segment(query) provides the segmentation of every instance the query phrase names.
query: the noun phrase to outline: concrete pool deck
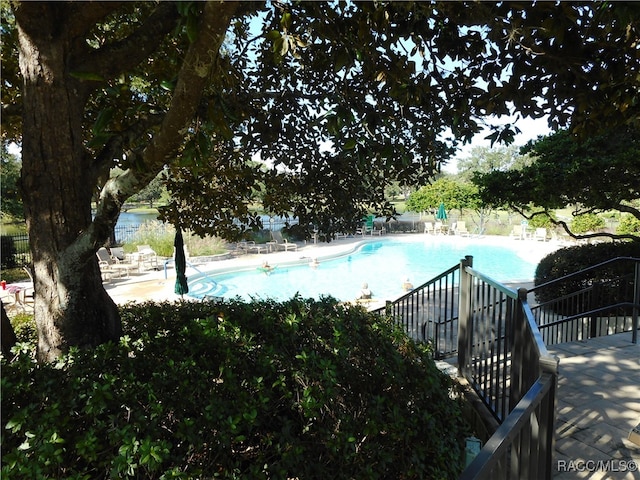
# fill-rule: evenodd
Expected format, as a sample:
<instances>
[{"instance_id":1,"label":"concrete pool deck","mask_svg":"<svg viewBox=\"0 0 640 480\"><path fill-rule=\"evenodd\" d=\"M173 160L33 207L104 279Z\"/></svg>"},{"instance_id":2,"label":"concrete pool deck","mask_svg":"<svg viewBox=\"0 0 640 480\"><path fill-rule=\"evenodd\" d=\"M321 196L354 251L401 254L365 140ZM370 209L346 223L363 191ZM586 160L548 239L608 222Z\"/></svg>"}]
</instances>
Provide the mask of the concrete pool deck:
<instances>
[{"instance_id":1,"label":"concrete pool deck","mask_svg":"<svg viewBox=\"0 0 640 480\"><path fill-rule=\"evenodd\" d=\"M555 241L542 242L529 239L517 240L504 236L463 237L448 235L414 234L392 234L380 236L357 236L335 240L330 243L299 245L297 251L276 251L269 253L253 253L215 261L199 262L196 257L189 260L198 270L216 273L255 268L259 267L266 260L272 265L305 264L316 258L321 261L349 254L365 242L373 242L388 238L399 240L404 239L414 241L420 237L431 241L454 242L461 244L481 243L514 248L530 261L537 262L549 253L568 244ZM113 278L105 282L105 289L117 304L123 304L131 302L162 301L178 301L182 298L174 293L175 273L172 262L160 261L161 271L147 271L140 273L133 273L127 278ZM376 295L373 301L367 304L367 308L377 308L393 298L386 298L382 295ZM187 267L187 277L197 273L193 268ZM417 285L430 279L413 279ZM514 289L525 284L506 284ZM198 300L186 295L184 300Z\"/></svg>"}]
</instances>

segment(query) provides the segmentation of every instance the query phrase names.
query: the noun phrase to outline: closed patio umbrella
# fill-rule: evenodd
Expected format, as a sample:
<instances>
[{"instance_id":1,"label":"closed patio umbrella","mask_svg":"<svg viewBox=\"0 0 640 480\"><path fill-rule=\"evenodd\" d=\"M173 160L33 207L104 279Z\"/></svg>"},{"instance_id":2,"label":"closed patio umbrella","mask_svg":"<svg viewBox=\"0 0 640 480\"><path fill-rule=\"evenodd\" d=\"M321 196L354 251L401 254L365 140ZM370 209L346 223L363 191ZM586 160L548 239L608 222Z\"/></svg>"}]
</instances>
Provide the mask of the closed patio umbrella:
<instances>
[{"instance_id":1,"label":"closed patio umbrella","mask_svg":"<svg viewBox=\"0 0 640 480\"><path fill-rule=\"evenodd\" d=\"M444 203L442 202L439 206L438 210L436 214L436 219L441 220L445 220L447 219L447 215Z\"/></svg>"},{"instance_id":2,"label":"closed patio umbrella","mask_svg":"<svg viewBox=\"0 0 640 480\"><path fill-rule=\"evenodd\" d=\"M176 274L175 293L181 296L189 292L187 280L185 273L186 269L186 259L184 249L184 243L181 230L177 228L174 242L175 252L175 266Z\"/></svg>"}]
</instances>

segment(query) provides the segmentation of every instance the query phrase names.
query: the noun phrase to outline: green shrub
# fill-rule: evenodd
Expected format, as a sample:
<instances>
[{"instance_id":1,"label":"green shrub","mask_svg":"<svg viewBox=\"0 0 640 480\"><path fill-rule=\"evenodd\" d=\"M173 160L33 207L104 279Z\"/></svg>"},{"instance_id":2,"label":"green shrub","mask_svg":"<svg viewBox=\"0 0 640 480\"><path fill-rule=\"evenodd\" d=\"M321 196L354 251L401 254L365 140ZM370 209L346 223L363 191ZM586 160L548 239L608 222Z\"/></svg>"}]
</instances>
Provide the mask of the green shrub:
<instances>
[{"instance_id":1,"label":"green shrub","mask_svg":"<svg viewBox=\"0 0 640 480\"><path fill-rule=\"evenodd\" d=\"M190 256L196 257L197 256L205 256L216 255L224 253L228 250L227 243L223 240L216 237L211 237L209 236L202 238L189 233L184 235L184 241L185 245L188 249Z\"/></svg>"},{"instance_id":2,"label":"green shrub","mask_svg":"<svg viewBox=\"0 0 640 480\"><path fill-rule=\"evenodd\" d=\"M21 268L5 268L3 267L0 271L0 278L8 283L11 283L25 281L29 281L29 278L26 272Z\"/></svg>"},{"instance_id":3,"label":"green shrub","mask_svg":"<svg viewBox=\"0 0 640 480\"><path fill-rule=\"evenodd\" d=\"M253 241L258 244L263 244L272 240L271 234L270 230L264 229L254 231L250 231L248 235L249 239Z\"/></svg>"},{"instance_id":4,"label":"green shrub","mask_svg":"<svg viewBox=\"0 0 640 480\"><path fill-rule=\"evenodd\" d=\"M125 252L129 253L136 252L138 245L149 245L159 256L166 257L171 257L174 253L175 229L172 225L163 223L158 221L149 221L140 225L132 239L128 241L124 246ZM184 244L187 246L190 256L204 256L220 254L227 251L226 242L215 237L208 237L202 238L185 231L183 235Z\"/></svg>"},{"instance_id":5,"label":"green shrub","mask_svg":"<svg viewBox=\"0 0 640 480\"><path fill-rule=\"evenodd\" d=\"M11 323L17 338L18 342L29 344L34 350L37 344L37 335L36 326L33 314L24 313L20 313L11 318Z\"/></svg>"},{"instance_id":6,"label":"green shrub","mask_svg":"<svg viewBox=\"0 0 640 480\"><path fill-rule=\"evenodd\" d=\"M283 238L293 241L303 241L308 238L311 238L313 234L312 227L307 226L298 224L294 224L287 227L285 226L282 230Z\"/></svg>"},{"instance_id":7,"label":"green shrub","mask_svg":"<svg viewBox=\"0 0 640 480\"><path fill-rule=\"evenodd\" d=\"M605 224L604 220L596 214L584 214L574 217L570 226L572 232L576 234L580 234L590 232L595 232L604 228Z\"/></svg>"},{"instance_id":8,"label":"green shrub","mask_svg":"<svg viewBox=\"0 0 640 480\"><path fill-rule=\"evenodd\" d=\"M461 468L463 438L468 434L458 401L451 399L451 380L437 370L426 347L414 344L381 317L325 299L319 301L294 299L280 304L271 301L129 305L122 310L125 335L118 344L107 344L90 351L72 351L55 365L36 365L27 351L10 363L2 362L2 478L129 478L316 479L401 479L457 478Z\"/></svg>"},{"instance_id":9,"label":"green shrub","mask_svg":"<svg viewBox=\"0 0 640 480\"><path fill-rule=\"evenodd\" d=\"M600 284L599 294L586 296L580 301L574 304L566 304L556 307L556 312L567 315L576 314L632 298L634 262L616 262L611 265L572 277L566 281L555 283L547 288L538 289L535 296L539 302L547 302L574 293L579 292L595 284ZM544 257L537 266L534 281L536 286L555 280L580 271L617 257L631 257L640 258L640 242L617 242L588 245L581 245L560 249Z\"/></svg>"},{"instance_id":10,"label":"green shrub","mask_svg":"<svg viewBox=\"0 0 640 480\"><path fill-rule=\"evenodd\" d=\"M616 233L621 234L634 234L640 236L640 220L635 217L631 215L624 215L622 218L616 231Z\"/></svg>"},{"instance_id":11,"label":"green shrub","mask_svg":"<svg viewBox=\"0 0 640 480\"><path fill-rule=\"evenodd\" d=\"M537 215L533 216L529 221L529 228L533 229L540 228L544 228L553 229L554 225L551 220L557 220L555 213L551 212L549 214L545 214Z\"/></svg>"},{"instance_id":12,"label":"green shrub","mask_svg":"<svg viewBox=\"0 0 640 480\"><path fill-rule=\"evenodd\" d=\"M149 245L159 256L166 257L170 257L173 255L175 235L175 227L169 224L165 224L158 221L147 221L140 225L132 239L128 240L123 247L127 253L137 252L137 245Z\"/></svg>"}]
</instances>

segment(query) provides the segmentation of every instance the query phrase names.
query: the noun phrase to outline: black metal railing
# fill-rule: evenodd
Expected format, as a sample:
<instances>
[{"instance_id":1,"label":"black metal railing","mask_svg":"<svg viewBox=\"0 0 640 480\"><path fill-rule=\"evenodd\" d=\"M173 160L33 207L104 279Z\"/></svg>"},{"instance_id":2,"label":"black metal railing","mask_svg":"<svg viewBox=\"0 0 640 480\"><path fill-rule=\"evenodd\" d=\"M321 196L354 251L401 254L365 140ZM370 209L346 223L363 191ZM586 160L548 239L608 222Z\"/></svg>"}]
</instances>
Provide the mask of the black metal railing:
<instances>
[{"instance_id":1,"label":"black metal railing","mask_svg":"<svg viewBox=\"0 0 640 480\"><path fill-rule=\"evenodd\" d=\"M515 291L472 269L472 260L469 256L461 265L461 273L458 342L458 366L460 374L464 377L500 425L484 446L479 454L463 472L461 479L551 478L555 427L555 409L558 369L558 360L548 353L527 302L527 289Z\"/></svg>"},{"instance_id":2,"label":"black metal railing","mask_svg":"<svg viewBox=\"0 0 640 480\"><path fill-rule=\"evenodd\" d=\"M604 269L615 268L629 273L614 276L601 281L589 282L586 287L574 292L541 302L531 308L546 345L575 341L631 331L633 343L637 343L640 307L640 259L631 257L618 257L564 277L536 286L528 291L530 299L542 290L556 289L559 285L577 278L581 278Z\"/></svg>"},{"instance_id":3,"label":"black metal railing","mask_svg":"<svg viewBox=\"0 0 640 480\"><path fill-rule=\"evenodd\" d=\"M29 236L25 233L16 233L18 234L1 235L1 243L0 250L2 268L12 268L27 265L31 262L31 256L29 248Z\"/></svg>"},{"instance_id":4,"label":"black metal railing","mask_svg":"<svg viewBox=\"0 0 640 480\"><path fill-rule=\"evenodd\" d=\"M476 458L465 470L461 478L468 479L518 478L551 478L554 435L555 397L557 385L557 360L549 356L527 302L527 290L515 291L472 269L473 258L467 255L459 264L376 312L388 315L414 338L432 343L435 358L458 354L459 371L500 425Z\"/></svg>"},{"instance_id":5,"label":"black metal railing","mask_svg":"<svg viewBox=\"0 0 640 480\"><path fill-rule=\"evenodd\" d=\"M407 334L416 341L431 343L435 358L441 359L454 355L457 351L458 289L460 274L460 266L454 266L393 302L387 302L386 307L373 311L376 313L390 316L397 324L401 325Z\"/></svg>"},{"instance_id":6,"label":"black metal railing","mask_svg":"<svg viewBox=\"0 0 640 480\"><path fill-rule=\"evenodd\" d=\"M554 287L553 282L528 290L522 289L515 291L474 270L472 257L468 256L455 266L375 313L387 315L416 340L431 342L436 359L458 354L458 369L500 425L475 459L463 472L462 479L527 478L551 478L553 450L558 361L548 353L545 340L550 344L585 339L597 336L632 331L632 341L637 344L638 316L640 309L640 259L626 258L612 260L554 282L560 282L618 262L633 262L633 274L613 275L605 281L590 284L586 289L532 306L528 303L539 288Z\"/></svg>"}]
</instances>

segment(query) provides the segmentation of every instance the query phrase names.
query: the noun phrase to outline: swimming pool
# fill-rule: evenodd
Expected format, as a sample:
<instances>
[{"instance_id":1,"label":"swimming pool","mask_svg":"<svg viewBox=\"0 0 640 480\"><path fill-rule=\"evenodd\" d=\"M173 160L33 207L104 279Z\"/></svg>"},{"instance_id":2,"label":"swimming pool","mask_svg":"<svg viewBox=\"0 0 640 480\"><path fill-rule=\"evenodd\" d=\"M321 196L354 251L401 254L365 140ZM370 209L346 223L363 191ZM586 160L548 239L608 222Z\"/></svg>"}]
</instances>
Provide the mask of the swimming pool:
<instances>
[{"instance_id":1,"label":"swimming pool","mask_svg":"<svg viewBox=\"0 0 640 480\"><path fill-rule=\"evenodd\" d=\"M364 243L351 253L332 259L321 259L318 267L310 267L310 257L298 265L271 264L274 268L269 274L254 266L247 270L223 273L200 273L189 277L190 295L199 299L207 295L231 298L238 296L248 300L252 298L269 298L277 300L286 300L297 294L305 297L318 298L323 295L329 295L341 300L353 300L358 294L364 281L368 284L375 298L392 300L403 294L402 284L407 277L415 287L422 284L458 263L466 255L474 255L474 268L499 281L528 281L533 279L537 263L523 254L521 245L516 245L519 249L478 241L451 240L438 237L421 237L410 240L390 238Z\"/></svg>"}]
</instances>

